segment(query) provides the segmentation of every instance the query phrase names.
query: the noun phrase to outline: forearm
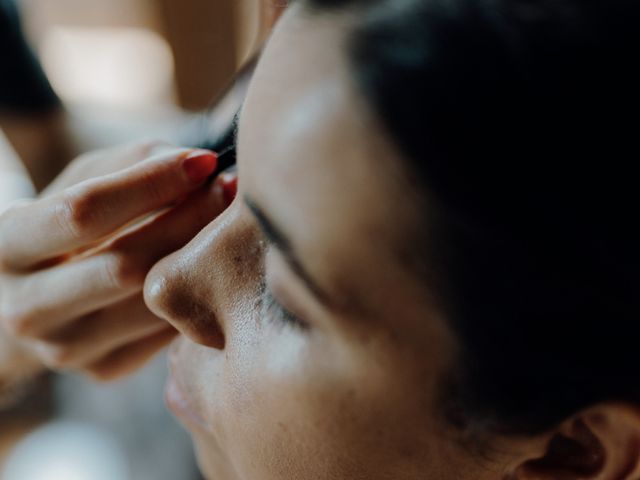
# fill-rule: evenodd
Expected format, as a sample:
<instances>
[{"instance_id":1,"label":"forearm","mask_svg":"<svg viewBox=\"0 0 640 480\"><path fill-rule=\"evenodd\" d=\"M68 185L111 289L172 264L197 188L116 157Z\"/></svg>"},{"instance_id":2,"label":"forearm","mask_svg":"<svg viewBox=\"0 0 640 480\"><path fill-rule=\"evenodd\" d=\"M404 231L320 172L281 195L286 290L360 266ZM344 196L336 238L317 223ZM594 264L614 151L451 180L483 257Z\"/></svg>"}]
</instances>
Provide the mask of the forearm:
<instances>
[{"instance_id":1,"label":"forearm","mask_svg":"<svg viewBox=\"0 0 640 480\"><path fill-rule=\"evenodd\" d=\"M0 128L0 208L19 198L27 198L31 197L35 194L35 190L27 172L9 141Z\"/></svg>"},{"instance_id":2,"label":"forearm","mask_svg":"<svg viewBox=\"0 0 640 480\"><path fill-rule=\"evenodd\" d=\"M56 109L48 113L24 115L0 115L0 128L5 132L3 151L7 151L7 142L14 152L12 163L15 165L15 159L17 158L29 175L38 192L45 187L62 171L73 155L72 141L68 129L66 114L62 109Z\"/></svg>"}]
</instances>

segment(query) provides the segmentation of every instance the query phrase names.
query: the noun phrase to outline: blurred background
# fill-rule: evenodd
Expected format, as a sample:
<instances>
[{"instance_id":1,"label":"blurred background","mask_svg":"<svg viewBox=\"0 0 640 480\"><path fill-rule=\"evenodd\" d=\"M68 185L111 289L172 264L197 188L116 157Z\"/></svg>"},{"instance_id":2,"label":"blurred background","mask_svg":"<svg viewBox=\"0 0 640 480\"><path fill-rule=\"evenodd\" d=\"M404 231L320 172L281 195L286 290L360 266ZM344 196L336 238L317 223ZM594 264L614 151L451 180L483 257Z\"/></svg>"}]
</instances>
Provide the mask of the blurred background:
<instances>
[{"instance_id":1,"label":"blurred background","mask_svg":"<svg viewBox=\"0 0 640 480\"><path fill-rule=\"evenodd\" d=\"M56 91L67 104L78 106L94 106L131 109L177 106L194 111L205 108L251 51L258 31L259 11L251 0L222 1L218 0L19 0L25 29Z\"/></svg>"},{"instance_id":2,"label":"blurred background","mask_svg":"<svg viewBox=\"0 0 640 480\"><path fill-rule=\"evenodd\" d=\"M52 85L70 112L80 146L101 147L148 135L151 129L156 136L163 137L173 126L177 113L196 112L207 107L252 52L261 34L261 11L257 0L15 0L20 4L25 31Z\"/></svg>"},{"instance_id":3,"label":"blurred background","mask_svg":"<svg viewBox=\"0 0 640 480\"><path fill-rule=\"evenodd\" d=\"M63 101L65 114L73 125L78 152L149 136L169 137L176 125L207 108L260 43L264 35L265 11L259 8L259 0L14 0L20 11L25 35L57 95ZM166 374L165 358L161 356L134 377L110 385L98 385L74 375L46 376L39 381L35 394L11 411L0 412L0 480L187 480L200 478L187 435L166 410L163 401L163 387ZM20 156L25 158L39 145L33 129L20 116L8 118L0 111L0 124ZM44 115L37 122L47 121Z\"/></svg>"}]
</instances>

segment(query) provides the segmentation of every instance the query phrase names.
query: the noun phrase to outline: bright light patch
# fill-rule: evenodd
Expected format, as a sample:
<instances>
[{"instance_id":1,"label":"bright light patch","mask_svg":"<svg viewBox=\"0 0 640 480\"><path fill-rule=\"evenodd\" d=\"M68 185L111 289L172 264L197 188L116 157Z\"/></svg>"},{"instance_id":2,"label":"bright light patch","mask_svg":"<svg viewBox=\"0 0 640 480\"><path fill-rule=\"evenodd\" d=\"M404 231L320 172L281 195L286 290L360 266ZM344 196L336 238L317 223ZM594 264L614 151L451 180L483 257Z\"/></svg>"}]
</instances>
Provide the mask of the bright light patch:
<instances>
[{"instance_id":1,"label":"bright light patch","mask_svg":"<svg viewBox=\"0 0 640 480\"><path fill-rule=\"evenodd\" d=\"M58 94L67 102L106 105L112 107L131 107L156 106L170 103L172 98L174 73L173 58L170 47L160 35L142 28L100 28L55 26L45 35L41 47L41 57L45 70Z\"/></svg>"},{"instance_id":2,"label":"bright light patch","mask_svg":"<svg viewBox=\"0 0 640 480\"><path fill-rule=\"evenodd\" d=\"M4 472L0 473L0 480L131 480L126 457L122 449L109 433L97 427L85 424L66 422L54 422L37 430L19 443L8 459Z\"/></svg>"}]
</instances>

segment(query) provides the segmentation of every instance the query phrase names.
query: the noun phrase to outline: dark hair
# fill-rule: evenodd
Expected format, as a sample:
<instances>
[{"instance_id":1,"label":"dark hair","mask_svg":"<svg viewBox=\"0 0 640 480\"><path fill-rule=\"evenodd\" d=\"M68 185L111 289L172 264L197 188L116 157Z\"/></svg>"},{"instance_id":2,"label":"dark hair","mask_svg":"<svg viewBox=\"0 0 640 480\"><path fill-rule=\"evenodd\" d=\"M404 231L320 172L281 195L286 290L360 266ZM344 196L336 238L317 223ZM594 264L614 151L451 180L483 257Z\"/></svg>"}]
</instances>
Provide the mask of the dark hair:
<instances>
[{"instance_id":1,"label":"dark hair","mask_svg":"<svg viewBox=\"0 0 640 480\"><path fill-rule=\"evenodd\" d=\"M640 240L637 229L639 184L632 165L638 162L638 68L640 4L633 0L306 0L306 6L317 13L353 7L357 14L347 47L354 78L406 160L412 175L420 177L429 209L425 261L435 278L430 285L437 293L464 349L455 378L455 401L470 420L521 433L539 433L584 408L606 400L640 403L637 344L640 339Z\"/></svg>"}]
</instances>

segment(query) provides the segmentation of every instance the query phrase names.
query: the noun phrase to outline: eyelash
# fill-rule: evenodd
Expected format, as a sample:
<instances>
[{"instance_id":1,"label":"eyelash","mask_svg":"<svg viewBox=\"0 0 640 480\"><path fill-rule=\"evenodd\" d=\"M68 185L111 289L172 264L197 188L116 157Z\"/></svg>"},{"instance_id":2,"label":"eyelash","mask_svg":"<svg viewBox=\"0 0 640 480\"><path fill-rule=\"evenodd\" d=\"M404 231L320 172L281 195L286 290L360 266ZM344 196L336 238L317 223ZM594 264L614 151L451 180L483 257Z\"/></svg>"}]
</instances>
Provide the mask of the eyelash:
<instances>
[{"instance_id":1,"label":"eyelash","mask_svg":"<svg viewBox=\"0 0 640 480\"><path fill-rule=\"evenodd\" d=\"M308 328L308 326L305 322L280 304L266 284L265 282L261 286L261 298L262 316L271 320L279 322L281 324L302 329Z\"/></svg>"}]
</instances>

